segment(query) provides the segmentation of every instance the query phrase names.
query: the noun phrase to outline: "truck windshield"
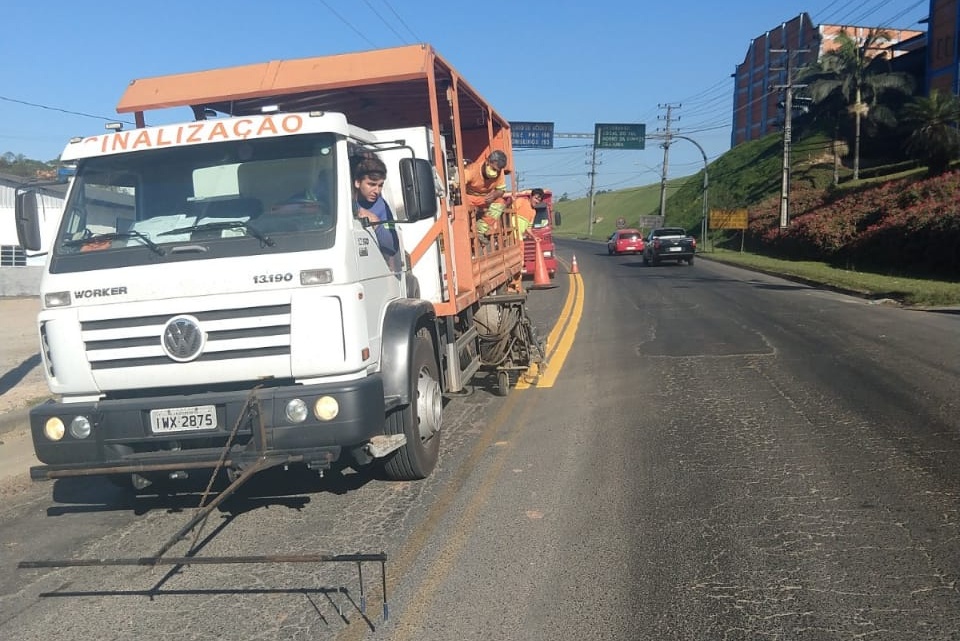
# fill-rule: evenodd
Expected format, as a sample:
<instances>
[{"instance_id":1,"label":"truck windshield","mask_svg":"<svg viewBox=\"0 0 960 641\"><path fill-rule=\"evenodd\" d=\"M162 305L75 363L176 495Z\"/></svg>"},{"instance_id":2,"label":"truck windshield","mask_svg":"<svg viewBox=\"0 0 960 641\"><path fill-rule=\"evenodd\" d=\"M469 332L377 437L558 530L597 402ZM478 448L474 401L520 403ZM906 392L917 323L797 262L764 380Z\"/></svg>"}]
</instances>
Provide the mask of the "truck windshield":
<instances>
[{"instance_id":1,"label":"truck windshield","mask_svg":"<svg viewBox=\"0 0 960 641\"><path fill-rule=\"evenodd\" d=\"M533 224L533 228L540 228L548 226L550 223L549 211L547 206L543 205L535 208L535 218Z\"/></svg>"},{"instance_id":2,"label":"truck windshield","mask_svg":"<svg viewBox=\"0 0 960 641\"><path fill-rule=\"evenodd\" d=\"M294 251L330 247L334 241L337 184L335 138L330 134L265 138L181 147L169 147L86 159L80 162L54 248L50 268L63 271L130 265L148 262L257 254L269 251Z\"/></svg>"}]
</instances>

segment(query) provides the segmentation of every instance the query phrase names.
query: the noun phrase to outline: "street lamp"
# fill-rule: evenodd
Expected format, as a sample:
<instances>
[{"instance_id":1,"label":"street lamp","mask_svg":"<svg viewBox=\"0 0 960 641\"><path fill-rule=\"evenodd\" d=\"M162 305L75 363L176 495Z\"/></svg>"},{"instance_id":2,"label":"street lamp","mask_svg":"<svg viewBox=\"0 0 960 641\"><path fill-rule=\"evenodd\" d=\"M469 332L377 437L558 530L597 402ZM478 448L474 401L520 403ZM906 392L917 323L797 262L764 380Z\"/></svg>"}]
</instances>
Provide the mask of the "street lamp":
<instances>
[{"instance_id":1,"label":"street lamp","mask_svg":"<svg viewBox=\"0 0 960 641\"><path fill-rule=\"evenodd\" d=\"M677 138L685 140L695 145L701 153L704 163L703 195L701 229L701 241L706 248L707 230L707 223L709 210L708 205L708 158L702 146L693 139L683 135L679 135L672 132L668 135L672 138ZM651 138L656 137L667 137L665 136L650 136Z\"/></svg>"}]
</instances>

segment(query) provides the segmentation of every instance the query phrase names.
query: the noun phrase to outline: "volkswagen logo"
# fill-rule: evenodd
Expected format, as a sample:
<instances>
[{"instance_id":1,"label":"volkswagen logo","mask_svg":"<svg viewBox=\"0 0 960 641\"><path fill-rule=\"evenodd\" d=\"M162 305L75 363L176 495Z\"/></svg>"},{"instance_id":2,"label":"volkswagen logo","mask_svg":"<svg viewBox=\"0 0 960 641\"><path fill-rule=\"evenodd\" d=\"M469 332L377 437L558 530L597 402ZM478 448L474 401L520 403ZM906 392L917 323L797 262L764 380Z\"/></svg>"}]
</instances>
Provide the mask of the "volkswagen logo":
<instances>
[{"instance_id":1,"label":"volkswagen logo","mask_svg":"<svg viewBox=\"0 0 960 641\"><path fill-rule=\"evenodd\" d=\"M202 352L205 344L206 336L202 331L196 318L186 315L181 315L170 319L164 327L161 343L165 352L172 360L180 362L188 362L197 358Z\"/></svg>"}]
</instances>

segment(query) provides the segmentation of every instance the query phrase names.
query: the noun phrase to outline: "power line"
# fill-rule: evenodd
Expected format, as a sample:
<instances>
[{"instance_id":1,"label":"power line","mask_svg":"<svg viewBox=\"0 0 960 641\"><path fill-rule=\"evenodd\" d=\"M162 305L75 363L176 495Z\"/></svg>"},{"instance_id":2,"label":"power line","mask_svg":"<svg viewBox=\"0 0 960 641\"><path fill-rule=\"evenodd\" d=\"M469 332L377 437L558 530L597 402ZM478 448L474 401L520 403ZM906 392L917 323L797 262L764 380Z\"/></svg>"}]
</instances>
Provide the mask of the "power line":
<instances>
[{"instance_id":1,"label":"power line","mask_svg":"<svg viewBox=\"0 0 960 641\"><path fill-rule=\"evenodd\" d=\"M882 0L875 8L866 10L865 12L852 19L851 22L856 23L861 23L865 21L872 15L876 13L884 7L894 0Z\"/></svg>"},{"instance_id":2,"label":"power line","mask_svg":"<svg viewBox=\"0 0 960 641\"><path fill-rule=\"evenodd\" d=\"M113 118L69 110L61 108L12 98L3 96L0 96L0 100L4 101L57 112L102 120L109 122L121 122L133 125L136 123L129 121L124 121L114 117Z\"/></svg>"},{"instance_id":3,"label":"power line","mask_svg":"<svg viewBox=\"0 0 960 641\"><path fill-rule=\"evenodd\" d=\"M388 0L382 0L387 7L390 11L410 34L414 37L415 41L421 42L423 41L409 26L403 19L394 9Z\"/></svg>"},{"instance_id":4,"label":"power line","mask_svg":"<svg viewBox=\"0 0 960 641\"><path fill-rule=\"evenodd\" d=\"M364 0L364 2L373 13L399 38L401 43L408 44L406 40L393 26L390 22L385 19L379 11L375 8L373 6L369 0Z\"/></svg>"},{"instance_id":5,"label":"power line","mask_svg":"<svg viewBox=\"0 0 960 641\"><path fill-rule=\"evenodd\" d=\"M902 18L917 8L928 3L928 0L919 0L885 21L881 22L881 26L891 26L898 20Z\"/></svg>"},{"instance_id":6,"label":"power line","mask_svg":"<svg viewBox=\"0 0 960 641\"><path fill-rule=\"evenodd\" d=\"M342 16L327 3L326 0L317 0L322 4L336 17L374 48L378 46L372 41L361 31L350 22Z\"/></svg>"},{"instance_id":7,"label":"power line","mask_svg":"<svg viewBox=\"0 0 960 641\"><path fill-rule=\"evenodd\" d=\"M819 14L822 15L827 14L827 10L828 12L832 7L845 0L832 0L832 2L824 8L820 10Z\"/></svg>"}]
</instances>

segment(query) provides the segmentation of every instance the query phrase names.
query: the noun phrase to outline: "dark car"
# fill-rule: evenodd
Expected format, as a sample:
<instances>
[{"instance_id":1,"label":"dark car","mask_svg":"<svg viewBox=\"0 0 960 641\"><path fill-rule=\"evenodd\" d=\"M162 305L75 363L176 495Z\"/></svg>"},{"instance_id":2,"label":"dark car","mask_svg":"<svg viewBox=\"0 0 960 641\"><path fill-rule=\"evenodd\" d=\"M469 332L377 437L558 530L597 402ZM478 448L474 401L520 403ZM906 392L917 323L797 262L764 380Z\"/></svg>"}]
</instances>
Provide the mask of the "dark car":
<instances>
[{"instance_id":1,"label":"dark car","mask_svg":"<svg viewBox=\"0 0 960 641\"><path fill-rule=\"evenodd\" d=\"M608 254L615 255L630 253L635 254L643 252L644 248L644 241L642 233L636 229L621 229L614 232L607 241Z\"/></svg>"},{"instance_id":2,"label":"dark car","mask_svg":"<svg viewBox=\"0 0 960 641\"><path fill-rule=\"evenodd\" d=\"M684 261L691 265L694 261L696 249L696 241L694 237L688 235L683 228L658 228L651 231L645 242L643 261L643 265L658 265L663 261L675 261L679 263Z\"/></svg>"}]
</instances>

